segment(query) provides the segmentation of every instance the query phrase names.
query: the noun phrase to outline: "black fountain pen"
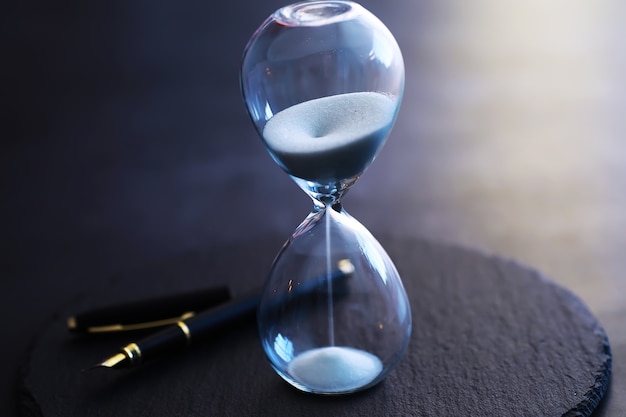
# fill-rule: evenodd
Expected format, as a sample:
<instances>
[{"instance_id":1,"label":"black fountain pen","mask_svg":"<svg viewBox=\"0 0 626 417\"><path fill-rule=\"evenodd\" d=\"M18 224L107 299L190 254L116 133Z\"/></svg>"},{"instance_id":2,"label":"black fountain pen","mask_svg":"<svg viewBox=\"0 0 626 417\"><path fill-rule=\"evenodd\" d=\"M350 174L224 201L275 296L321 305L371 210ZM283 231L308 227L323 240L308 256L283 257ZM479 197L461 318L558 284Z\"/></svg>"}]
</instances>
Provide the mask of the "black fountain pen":
<instances>
[{"instance_id":1,"label":"black fountain pen","mask_svg":"<svg viewBox=\"0 0 626 417\"><path fill-rule=\"evenodd\" d=\"M174 325L168 327L142 340L128 344L121 348L120 352L88 369L101 368L120 369L133 367L161 356L165 356L205 338L219 330L254 318L262 294L257 290L218 306L197 314L187 319L181 319ZM345 258L338 263L338 269L331 274L331 280L345 290L345 279L352 275L354 268L353 264ZM312 292L328 281L326 273L302 284L298 289L296 297Z\"/></svg>"}]
</instances>

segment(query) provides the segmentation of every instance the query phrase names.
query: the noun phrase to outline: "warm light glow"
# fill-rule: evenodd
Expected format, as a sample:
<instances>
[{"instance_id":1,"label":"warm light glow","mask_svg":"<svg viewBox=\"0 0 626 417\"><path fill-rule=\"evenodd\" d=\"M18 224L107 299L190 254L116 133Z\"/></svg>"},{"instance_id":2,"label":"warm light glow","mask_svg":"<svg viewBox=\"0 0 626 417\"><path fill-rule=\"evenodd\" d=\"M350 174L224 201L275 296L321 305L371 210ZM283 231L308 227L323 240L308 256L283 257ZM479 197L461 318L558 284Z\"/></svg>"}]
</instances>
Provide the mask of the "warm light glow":
<instances>
[{"instance_id":1,"label":"warm light glow","mask_svg":"<svg viewBox=\"0 0 626 417\"><path fill-rule=\"evenodd\" d=\"M378 191L377 199L393 202L393 214L402 219L396 231L409 235L418 234L488 249L525 261L558 279L568 279L568 285L588 294L588 299L613 297L617 302L626 291L626 279L618 292L605 277L619 274L626 265L619 254L626 246L626 192L617 192L616 181L626 186L626 143L622 135L626 105L626 64L621 17L626 11L626 3L610 0L593 1L546 1L502 2L491 0L467 2L435 2L425 11L422 2L411 3L405 17L391 23L400 44L406 52L407 86L396 132L386 147L398 170L381 172L375 165L362 180ZM367 188L353 190L349 198L368 204ZM413 188L399 187L408 175L412 180ZM590 260L572 264L572 258Z\"/></svg>"}]
</instances>

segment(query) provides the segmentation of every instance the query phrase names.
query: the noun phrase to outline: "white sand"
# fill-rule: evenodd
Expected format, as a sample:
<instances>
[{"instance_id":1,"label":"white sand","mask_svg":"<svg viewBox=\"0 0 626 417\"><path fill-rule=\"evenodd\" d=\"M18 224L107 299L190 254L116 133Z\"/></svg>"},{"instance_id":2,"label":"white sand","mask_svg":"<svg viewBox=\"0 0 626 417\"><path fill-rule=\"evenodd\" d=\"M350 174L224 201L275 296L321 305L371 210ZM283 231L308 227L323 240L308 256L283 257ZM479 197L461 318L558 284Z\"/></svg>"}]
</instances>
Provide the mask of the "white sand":
<instances>
[{"instance_id":1,"label":"white sand","mask_svg":"<svg viewBox=\"0 0 626 417\"><path fill-rule=\"evenodd\" d=\"M281 162L287 170L299 177L314 181L317 176L324 175L330 169L340 169L352 175L359 174L375 156L391 129L395 116L397 102L384 94L372 92L358 92L329 96L304 102L288 108L274 115L267 123L262 134L268 147Z\"/></svg>"},{"instance_id":2,"label":"white sand","mask_svg":"<svg viewBox=\"0 0 626 417\"><path fill-rule=\"evenodd\" d=\"M364 351L347 347L325 347L306 351L296 357L289 363L288 372L297 382L314 392L337 393L350 392L365 386L374 380L382 370L382 363L376 356Z\"/></svg>"}]
</instances>

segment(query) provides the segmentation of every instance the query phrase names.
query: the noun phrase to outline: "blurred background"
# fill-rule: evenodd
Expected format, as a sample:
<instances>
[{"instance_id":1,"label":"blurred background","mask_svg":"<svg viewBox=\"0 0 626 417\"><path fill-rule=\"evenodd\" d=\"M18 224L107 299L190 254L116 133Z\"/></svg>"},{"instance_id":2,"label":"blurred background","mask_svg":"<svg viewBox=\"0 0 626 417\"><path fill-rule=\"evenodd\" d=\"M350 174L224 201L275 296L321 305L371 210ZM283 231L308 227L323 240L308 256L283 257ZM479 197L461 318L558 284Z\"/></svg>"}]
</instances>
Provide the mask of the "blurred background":
<instances>
[{"instance_id":1,"label":"blurred background","mask_svg":"<svg viewBox=\"0 0 626 417\"><path fill-rule=\"evenodd\" d=\"M225 2L114 1L98 3L71 1L8 2L0 6L2 179L0 313L7 332L2 345L3 364L1 415L16 415L15 382L30 342L56 313L109 277L199 248L264 239L274 242L285 239L310 210L310 201L270 159L247 116L240 95L238 75L240 59L247 40L264 19L285 2L232 0ZM345 198L345 208L377 236L418 237L474 248L513 259L537 269L580 296L607 329L614 355L613 378L608 399L596 415L621 416L626 415L626 190L626 82L625 3L617 0L500 2L496 1L369 0L360 2L382 20L395 35L405 57L406 85L403 106L394 130L381 155Z\"/></svg>"}]
</instances>

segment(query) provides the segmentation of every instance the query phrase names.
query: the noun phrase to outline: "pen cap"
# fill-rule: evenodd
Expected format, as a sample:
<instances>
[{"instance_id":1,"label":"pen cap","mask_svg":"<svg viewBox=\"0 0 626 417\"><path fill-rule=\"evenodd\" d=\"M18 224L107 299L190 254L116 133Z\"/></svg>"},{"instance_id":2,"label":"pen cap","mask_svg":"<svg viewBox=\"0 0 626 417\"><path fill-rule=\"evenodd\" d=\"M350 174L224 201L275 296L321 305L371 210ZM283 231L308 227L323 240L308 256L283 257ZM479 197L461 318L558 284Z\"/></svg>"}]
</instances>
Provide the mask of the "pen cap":
<instances>
[{"instance_id":1,"label":"pen cap","mask_svg":"<svg viewBox=\"0 0 626 417\"><path fill-rule=\"evenodd\" d=\"M68 318L68 329L73 332L80 333L104 333L160 327L171 323L180 320L182 316L189 317L200 311L210 308L230 300L230 292L227 286L218 286L210 288L185 292L106 306L83 312Z\"/></svg>"}]
</instances>

